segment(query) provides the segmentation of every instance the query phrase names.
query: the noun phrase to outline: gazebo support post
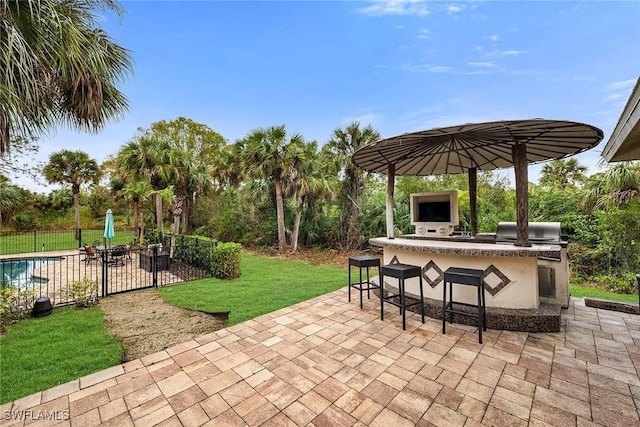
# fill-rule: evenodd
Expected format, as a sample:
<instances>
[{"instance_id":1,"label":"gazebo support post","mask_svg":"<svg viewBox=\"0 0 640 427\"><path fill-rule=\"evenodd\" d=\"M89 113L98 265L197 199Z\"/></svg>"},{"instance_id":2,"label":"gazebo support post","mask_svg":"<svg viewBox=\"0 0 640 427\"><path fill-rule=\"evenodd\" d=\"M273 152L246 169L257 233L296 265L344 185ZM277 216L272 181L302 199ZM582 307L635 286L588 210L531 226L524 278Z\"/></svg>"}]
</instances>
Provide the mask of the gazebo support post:
<instances>
[{"instance_id":1,"label":"gazebo support post","mask_svg":"<svg viewBox=\"0 0 640 427\"><path fill-rule=\"evenodd\" d=\"M471 167L468 171L469 192L470 204L471 229L472 237L476 235L478 231L477 199L477 167Z\"/></svg>"},{"instance_id":2,"label":"gazebo support post","mask_svg":"<svg viewBox=\"0 0 640 427\"><path fill-rule=\"evenodd\" d=\"M517 246L530 247L528 236L528 168L526 144L522 143L516 143L512 148L512 156L515 172L516 200L517 228L517 237L515 245Z\"/></svg>"},{"instance_id":3,"label":"gazebo support post","mask_svg":"<svg viewBox=\"0 0 640 427\"><path fill-rule=\"evenodd\" d=\"M393 216L394 200L395 171L395 164L389 164L387 171L387 178L386 201L386 221L387 237L393 240L394 236L394 220Z\"/></svg>"}]
</instances>

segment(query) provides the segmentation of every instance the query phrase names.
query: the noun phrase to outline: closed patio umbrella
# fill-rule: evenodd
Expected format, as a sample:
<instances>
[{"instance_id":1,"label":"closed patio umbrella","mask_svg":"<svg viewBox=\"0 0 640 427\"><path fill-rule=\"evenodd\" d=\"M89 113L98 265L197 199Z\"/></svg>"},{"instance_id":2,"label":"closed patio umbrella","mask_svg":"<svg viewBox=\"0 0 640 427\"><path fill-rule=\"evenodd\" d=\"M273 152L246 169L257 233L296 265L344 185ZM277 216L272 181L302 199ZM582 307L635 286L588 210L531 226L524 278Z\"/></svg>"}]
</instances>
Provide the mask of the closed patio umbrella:
<instances>
[{"instance_id":1,"label":"closed patio umbrella","mask_svg":"<svg viewBox=\"0 0 640 427\"><path fill-rule=\"evenodd\" d=\"M104 236L105 240L107 239L111 240L115 236L114 221L112 211L111 209L108 209L106 213L105 225L104 232Z\"/></svg>"}]
</instances>

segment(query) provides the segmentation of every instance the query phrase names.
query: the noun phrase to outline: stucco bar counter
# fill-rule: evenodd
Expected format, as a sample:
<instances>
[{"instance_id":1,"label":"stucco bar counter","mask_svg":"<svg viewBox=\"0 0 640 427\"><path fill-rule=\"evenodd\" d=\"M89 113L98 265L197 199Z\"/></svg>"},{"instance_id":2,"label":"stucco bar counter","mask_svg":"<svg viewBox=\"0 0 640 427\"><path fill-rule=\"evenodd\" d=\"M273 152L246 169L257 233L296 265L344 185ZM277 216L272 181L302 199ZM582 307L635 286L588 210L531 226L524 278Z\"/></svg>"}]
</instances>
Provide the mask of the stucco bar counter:
<instances>
[{"instance_id":1,"label":"stucco bar counter","mask_svg":"<svg viewBox=\"0 0 640 427\"><path fill-rule=\"evenodd\" d=\"M425 306L430 317L441 318L442 314L443 279L444 271L450 267L459 267L483 270L486 295L487 317L487 326L492 329L512 330L538 332L554 332L560 330L560 318L561 304L551 304L541 301L538 281L539 259L561 259L562 246L550 244L534 245L530 247L519 247L509 243L502 244L480 242L473 238L442 239L398 237L392 239L382 237L370 239L370 244L383 249L384 265L397 262L421 266L423 275L423 290L425 298ZM476 304L476 291L470 287L457 286L454 291L455 300ZM413 296L419 295L417 278L406 281L406 291ZM385 280L385 287L396 285L392 280ZM466 318L461 316L455 322L467 323Z\"/></svg>"}]
</instances>

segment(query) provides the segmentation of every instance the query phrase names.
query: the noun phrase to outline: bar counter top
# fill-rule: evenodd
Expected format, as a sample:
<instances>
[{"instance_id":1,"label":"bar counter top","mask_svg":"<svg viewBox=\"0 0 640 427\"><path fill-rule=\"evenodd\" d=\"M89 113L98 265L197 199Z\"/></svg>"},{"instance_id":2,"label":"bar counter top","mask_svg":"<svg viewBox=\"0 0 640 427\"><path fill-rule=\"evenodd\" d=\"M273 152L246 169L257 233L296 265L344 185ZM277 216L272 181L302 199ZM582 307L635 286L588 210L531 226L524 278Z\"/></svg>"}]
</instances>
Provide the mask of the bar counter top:
<instances>
[{"instance_id":1,"label":"bar counter top","mask_svg":"<svg viewBox=\"0 0 640 427\"><path fill-rule=\"evenodd\" d=\"M412 251L454 255L493 257L541 257L560 258L561 246L554 244L535 244L529 247L520 247L510 243L493 243L479 242L471 238L464 238L458 237L449 241L442 238L432 239L428 237L398 237L393 239L385 237L372 238L369 241L372 246Z\"/></svg>"}]
</instances>

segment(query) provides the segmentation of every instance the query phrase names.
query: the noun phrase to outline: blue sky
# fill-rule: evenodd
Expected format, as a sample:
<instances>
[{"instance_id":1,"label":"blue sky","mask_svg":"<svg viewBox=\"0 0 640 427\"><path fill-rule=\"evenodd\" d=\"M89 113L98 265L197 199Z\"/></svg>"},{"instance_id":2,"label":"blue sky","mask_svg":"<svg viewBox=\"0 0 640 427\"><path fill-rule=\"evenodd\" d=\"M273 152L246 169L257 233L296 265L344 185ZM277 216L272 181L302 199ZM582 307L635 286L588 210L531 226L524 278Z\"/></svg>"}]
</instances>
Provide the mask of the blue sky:
<instances>
[{"instance_id":1,"label":"blue sky","mask_svg":"<svg viewBox=\"0 0 640 427\"><path fill-rule=\"evenodd\" d=\"M126 12L121 20L111 14L103 17L102 26L117 42L134 53L134 74L120 86L131 103L122 121L109 125L97 135L60 129L40 138L40 160L63 148L84 150L100 162L132 138L138 127L146 127L156 121L184 116L208 125L232 143L257 127L285 124L288 131L324 144L335 127L342 127L354 120L373 125L384 137L425 129L481 121L538 118L571 120L595 125L605 132L603 144L577 158L595 172L604 146L640 73L640 2L554 1L387 1L123 1ZM34 190L43 190L25 178L15 181ZM529 181L537 181L540 166L530 168Z\"/></svg>"}]
</instances>

